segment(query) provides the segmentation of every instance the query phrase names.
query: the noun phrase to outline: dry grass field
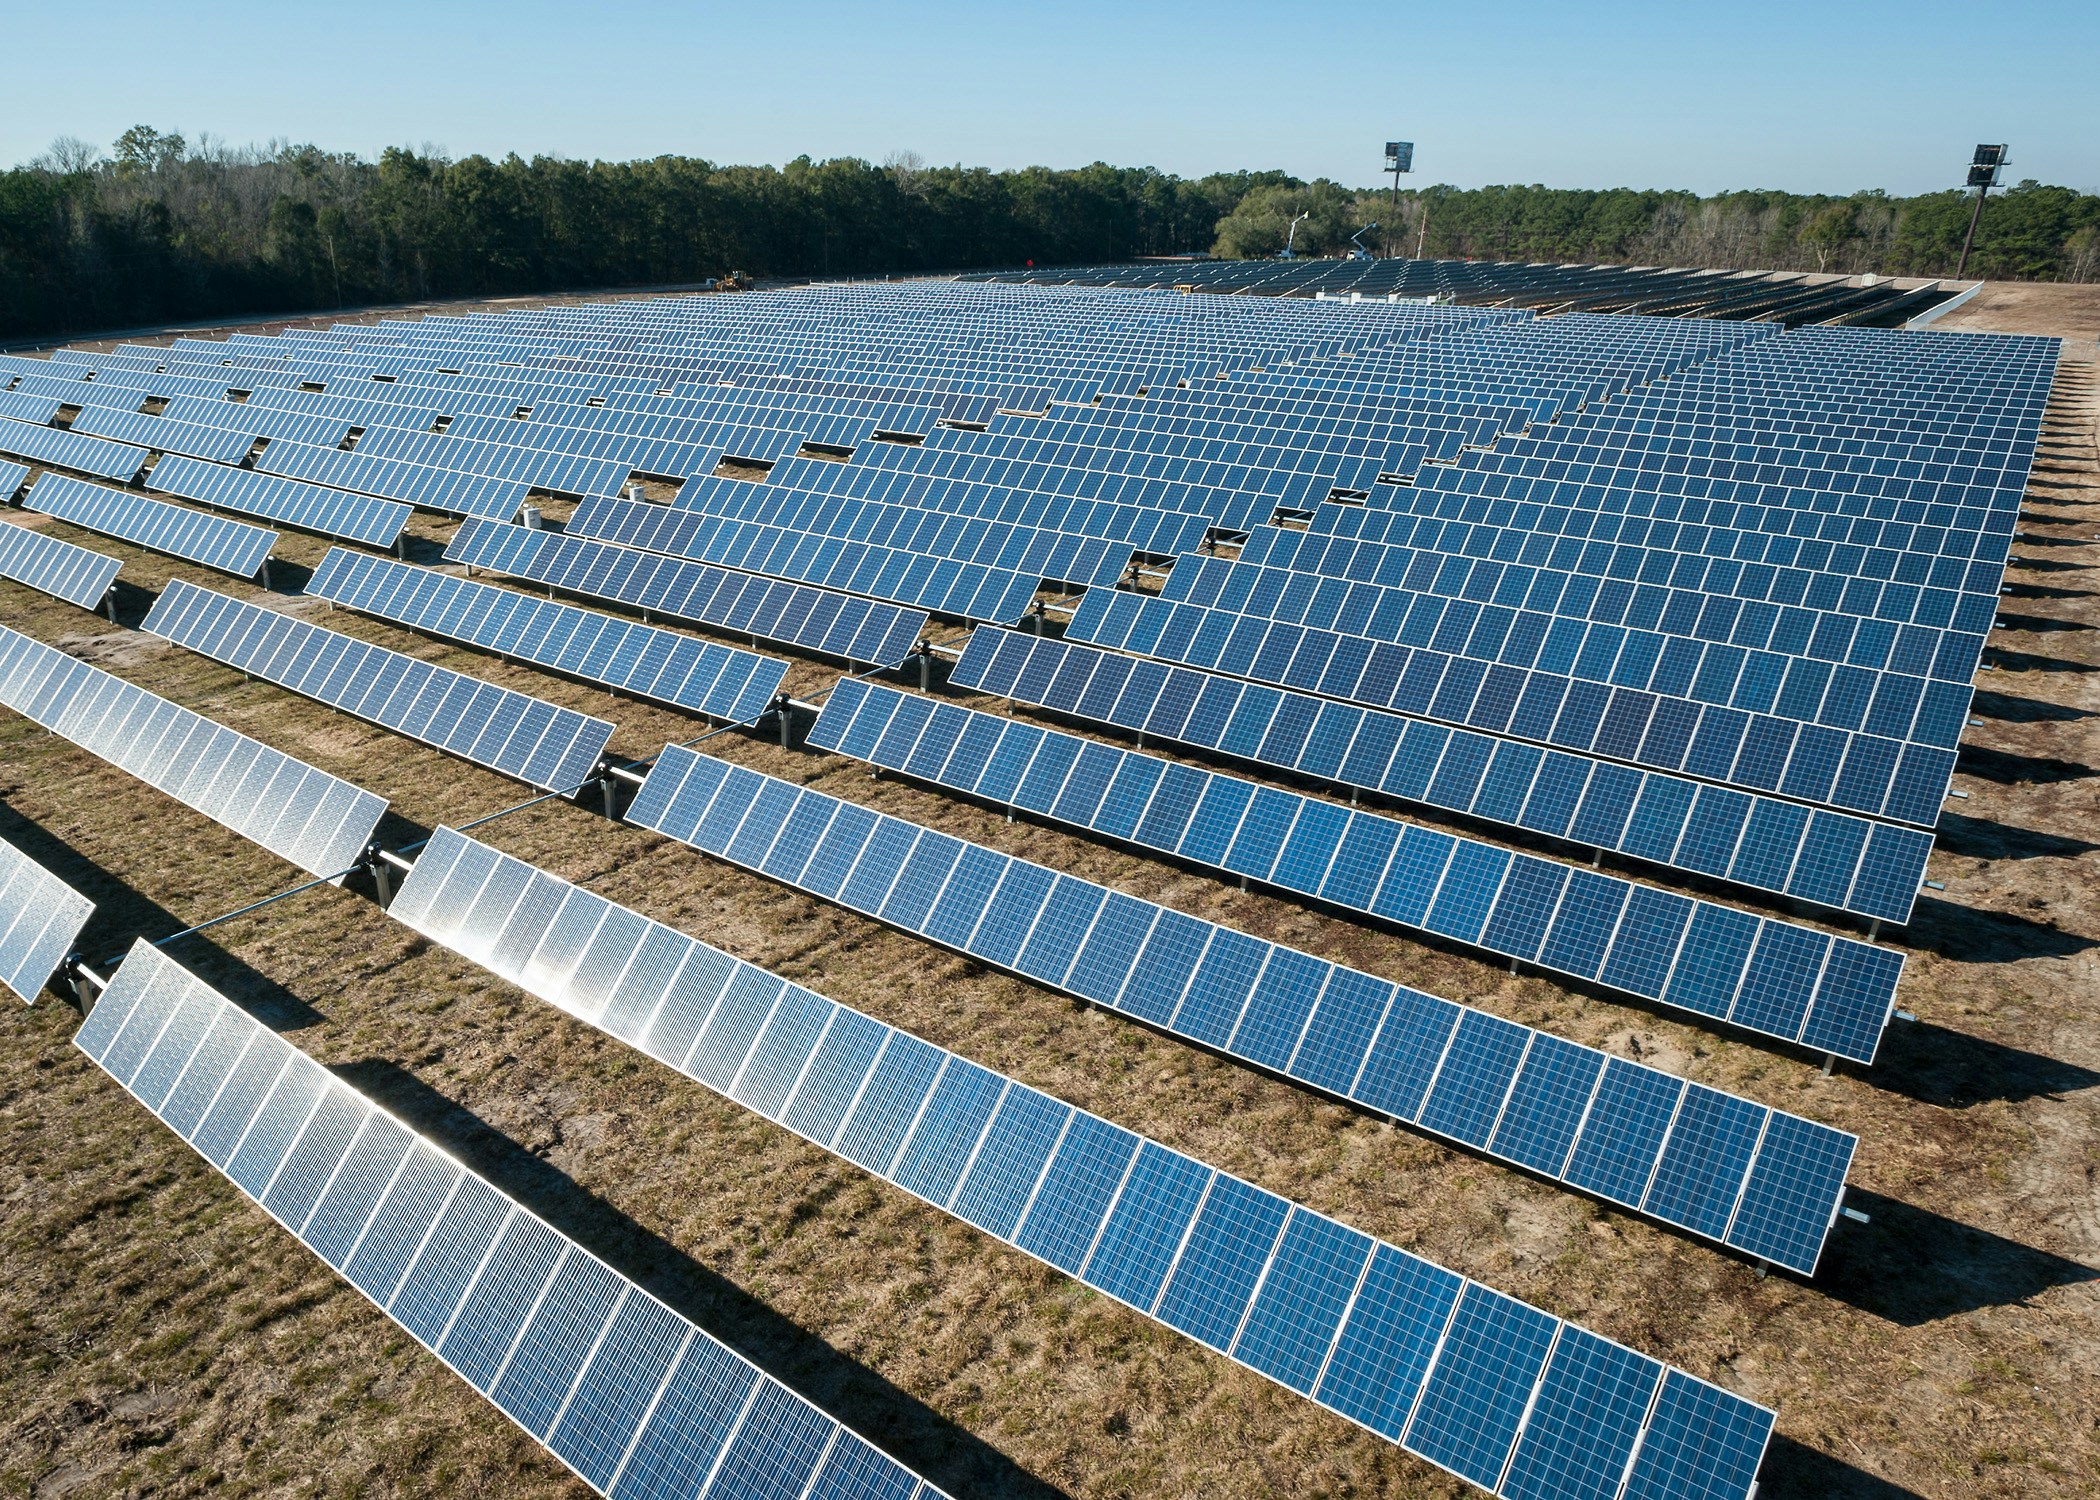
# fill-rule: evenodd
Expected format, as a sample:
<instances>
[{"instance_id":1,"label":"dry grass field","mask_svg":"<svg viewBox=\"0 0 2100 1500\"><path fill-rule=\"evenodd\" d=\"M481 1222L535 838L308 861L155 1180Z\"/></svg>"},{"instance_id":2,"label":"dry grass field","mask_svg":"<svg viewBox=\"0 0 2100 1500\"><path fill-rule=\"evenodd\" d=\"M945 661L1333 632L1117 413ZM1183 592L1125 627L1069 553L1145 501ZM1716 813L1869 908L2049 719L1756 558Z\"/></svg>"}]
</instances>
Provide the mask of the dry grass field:
<instances>
[{"instance_id":1,"label":"dry grass field","mask_svg":"<svg viewBox=\"0 0 2100 1500\"><path fill-rule=\"evenodd\" d=\"M1777 1408L1780 1429L1759 1497L2100 1496L2100 1018L2095 1018L2100 682L2100 408L2090 342L2061 376L1976 714L1931 873L1946 884L1893 939L1913 954L1898 1022L1870 1072L1776 1051L1038 825L756 735L717 736L711 751L1858 1132L1852 1200L1873 1222L1839 1225L1816 1282L1769 1276L1725 1252L1339 1106L558 800L488 825L478 837L888 1021ZM1478 1492L795 1138L405 931L357 889L320 888L181 942L170 953L609 1261L957 1496L1443 1497ZM69 1047L75 1013L51 998L0 1018L0 1496L568 1497L589 1493ZM86 948L103 957L298 884L300 872L14 715L0 713L0 833L101 903ZM38 520L126 561L120 626L0 582L0 620L392 799L391 846L526 800L526 789L138 633L148 596L173 575L238 594L251 586ZM704 730L697 721L292 597L325 545L287 533L272 603L618 722L614 751L639 757ZM448 526L420 517L412 557L432 561ZM818 693L840 669L800 661L790 687Z\"/></svg>"}]
</instances>

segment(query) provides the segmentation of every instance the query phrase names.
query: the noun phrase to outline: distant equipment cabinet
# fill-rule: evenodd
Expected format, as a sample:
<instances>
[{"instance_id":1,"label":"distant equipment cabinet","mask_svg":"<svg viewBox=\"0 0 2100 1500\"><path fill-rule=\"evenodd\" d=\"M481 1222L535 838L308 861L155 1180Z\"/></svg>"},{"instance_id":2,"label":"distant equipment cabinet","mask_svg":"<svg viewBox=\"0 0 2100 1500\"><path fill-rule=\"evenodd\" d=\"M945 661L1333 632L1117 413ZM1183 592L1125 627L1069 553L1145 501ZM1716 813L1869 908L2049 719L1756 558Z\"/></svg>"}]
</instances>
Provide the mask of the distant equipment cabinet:
<instances>
[{"instance_id":1,"label":"distant equipment cabinet","mask_svg":"<svg viewBox=\"0 0 2100 1500\"><path fill-rule=\"evenodd\" d=\"M2000 169L2009 164L2006 144L1977 144L1968 170L1965 187L1977 190L1975 204L1957 268L1956 279L1963 277L1989 189L1998 185Z\"/></svg>"}]
</instances>

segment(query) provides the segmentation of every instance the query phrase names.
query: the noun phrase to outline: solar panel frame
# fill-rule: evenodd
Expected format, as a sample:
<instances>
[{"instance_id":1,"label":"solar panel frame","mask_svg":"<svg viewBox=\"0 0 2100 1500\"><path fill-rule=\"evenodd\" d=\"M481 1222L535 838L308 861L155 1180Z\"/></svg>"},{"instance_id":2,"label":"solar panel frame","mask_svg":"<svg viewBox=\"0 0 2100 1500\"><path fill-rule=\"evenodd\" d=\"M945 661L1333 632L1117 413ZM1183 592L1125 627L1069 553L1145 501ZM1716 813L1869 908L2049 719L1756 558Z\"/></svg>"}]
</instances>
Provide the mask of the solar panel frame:
<instances>
[{"instance_id":1,"label":"solar panel frame","mask_svg":"<svg viewBox=\"0 0 2100 1500\"><path fill-rule=\"evenodd\" d=\"M801 1495L850 1494L893 1500L937 1500L938 1491L504 1193L141 940L132 949L74 1038L75 1045L280 1225L599 1494L630 1494L626 1482L754 1500L784 1480ZM666 1439L692 1394L711 1389L725 1397L712 1441L679 1453ZM233 1103L208 1068L191 1066L207 1038L243 1075L262 1080ZM400 1267L365 1250L401 1240ZM425 1297L449 1263L442 1302Z\"/></svg>"},{"instance_id":2,"label":"solar panel frame","mask_svg":"<svg viewBox=\"0 0 2100 1500\"><path fill-rule=\"evenodd\" d=\"M184 647L418 741L551 792L572 792L593 781L614 727L611 723L296 618L283 612L216 593L177 578L159 595L140 628Z\"/></svg>"}]
</instances>

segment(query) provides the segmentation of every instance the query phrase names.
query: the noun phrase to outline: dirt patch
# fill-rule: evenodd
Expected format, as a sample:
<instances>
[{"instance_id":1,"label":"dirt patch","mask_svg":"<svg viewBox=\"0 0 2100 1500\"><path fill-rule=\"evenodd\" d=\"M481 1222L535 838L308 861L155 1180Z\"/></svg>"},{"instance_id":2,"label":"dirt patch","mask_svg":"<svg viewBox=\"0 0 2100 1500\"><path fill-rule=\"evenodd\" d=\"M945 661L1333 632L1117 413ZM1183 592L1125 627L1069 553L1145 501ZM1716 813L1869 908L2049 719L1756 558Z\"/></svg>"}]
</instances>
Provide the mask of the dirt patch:
<instances>
[{"instance_id":1,"label":"dirt patch","mask_svg":"<svg viewBox=\"0 0 2100 1500\"><path fill-rule=\"evenodd\" d=\"M1941 330L2041 334L2090 341L2100 338L2100 284L1987 282L1973 298L1928 326Z\"/></svg>"}]
</instances>

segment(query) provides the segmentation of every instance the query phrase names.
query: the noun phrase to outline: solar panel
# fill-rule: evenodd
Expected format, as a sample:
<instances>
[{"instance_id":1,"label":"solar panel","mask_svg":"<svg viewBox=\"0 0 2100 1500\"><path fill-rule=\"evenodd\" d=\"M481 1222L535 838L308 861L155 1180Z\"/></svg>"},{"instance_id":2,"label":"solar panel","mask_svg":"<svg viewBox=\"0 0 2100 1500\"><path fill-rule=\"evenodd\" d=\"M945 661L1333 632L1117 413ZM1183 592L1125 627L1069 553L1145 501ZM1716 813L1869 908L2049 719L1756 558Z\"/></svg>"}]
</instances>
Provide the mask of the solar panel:
<instances>
[{"instance_id":1,"label":"solar panel","mask_svg":"<svg viewBox=\"0 0 2100 1500\"><path fill-rule=\"evenodd\" d=\"M1934 842L1925 832L1480 733L1404 718L1363 707L1016 632L978 630L951 673L951 683L1094 720L1555 838L1899 923L1908 920Z\"/></svg>"},{"instance_id":2,"label":"solar panel","mask_svg":"<svg viewBox=\"0 0 2100 1500\"><path fill-rule=\"evenodd\" d=\"M387 805L384 800L6 627L0 625L0 703L317 876L337 877L359 862Z\"/></svg>"},{"instance_id":3,"label":"solar panel","mask_svg":"<svg viewBox=\"0 0 2100 1500\"><path fill-rule=\"evenodd\" d=\"M1015 623L1027 615L1042 578L924 553L629 501L600 499L580 505L570 524L574 532L619 544L910 605L970 620Z\"/></svg>"},{"instance_id":4,"label":"solar panel","mask_svg":"<svg viewBox=\"0 0 2100 1500\"><path fill-rule=\"evenodd\" d=\"M154 489L223 509L258 515L307 531L386 549L395 548L413 511L409 505L179 456L168 456L157 462L146 482Z\"/></svg>"},{"instance_id":5,"label":"solar panel","mask_svg":"<svg viewBox=\"0 0 2100 1500\"><path fill-rule=\"evenodd\" d=\"M1838 1207L1855 1138L1791 1116L1783 1135L1798 1131L1819 1144L1799 1158L1759 1154L1772 1111L1422 993L718 760L672 746L656 764L628 814L629 820L835 903L1497 1157L1761 1257L1811 1273ZM1683 1100L1727 1100L1727 1126L1702 1135L1672 1130ZM1675 1201L1652 1186L1666 1157L1697 1166L1697 1201Z\"/></svg>"},{"instance_id":6,"label":"solar panel","mask_svg":"<svg viewBox=\"0 0 2100 1500\"><path fill-rule=\"evenodd\" d=\"M649 626L398 562L336 549L328 554L307 585L306 592L353 609L731 723L751 723L772 706L788 671L785 662Z\"/></svg>"},{"instance_id":7,"label":"solar panel","mask_svg":"<svg viewBox=\"0 0 2100 1500\"><path fill-rule=\"evenodd\" d=\"M43 534L28 525L0 524L0 575L92 611L102 606L122 565L119 560Z\"/></svg>"},{"instance_id":8,"label":"solar panel","mask_svg":"<svg viewBox=\"0 0 2100 1500\"><path fill-rule=\"evenodd\" d=\"M173 579L156 601L141 627L192 650L442 750L550 791L574 791L593 778L614 725L306 622L283 613Z\"/></svg>"},{"instance_id":9,"label":"solar panel","mask_svg":"<svg viewBox=\"0 0 2100 1500\"><path fill-rule=\"evenodd\" d=\"M471 520L460 525L444 555L445 560L537 581L551 587L676 618L791 644L853 662L895 667L904 661L926 630L926 613L582 538Z\"/></svg>"},{"instance_id":10,"label":"solar panel","mask_svg":"<svg viewBox=\"0 0 2100 1500\"><path fill-rule=\"evenodd\" d=\"M270 1216L598 1493L625 1496L711 1495L731 1500L786 1496L848 1500L931 1500L941 1493L457 1161L143 941L134 946L76 1036L74 1044Z\"/></svg>"},{"instance_id":11,"label":"solar panel","mask_svg":"<svg viewBox=\"0 0 2100 1500\"><path fill-rule=\"evenodd\" d=\"M1770 1412L820 996L447 829L437 830L390 909L399 921L727 1097L1012 1246L1487 1489L1516 1498L1573 1492L1539 1487L1572 1469L1630 1478L1638 1495L1670 1493L1671 1476L1696 1475L1706 1497L1748 1497L1772 1422Z\"/></svg>"},{"instance_id":12,"label":"solar panel","mask_svg":"<svg viewBox=\"0 0 2100 1500\"><path fill-rule=\"evenodd\" d=\"M0 981L31 1005L73 949L83 927L94 912L94 904L6 840L0 840Z\"/></svg>"},{"instance_id":13,"label":"solar panel","mask_svg":"<svg viewBox=\"0 0 2100 1500\"><path fill-rule=\"evenodd\" d=\"M1892 1008L1903 955L1803 927L1311 797L858 680L840 682L808 736L811 744L1193 862L1781 1038L1870 1063ZM1783 962L1795 984L1779 996L1755 976ZM1863 970L1881 982L1862 987Z\"/></svg>"},{"instance_id":14,"label":"solar panel","mask_svg":"<svg viewBox=\"0 0 2100 1500\"><path fill-rule=\"evenodd\" d=\"M259 471L409 503L430 509L504 522L514 519L530 494L531 486L522 481L475 475L379 457L279 440L272 442L255 463Z\"/></svg>"},{"instance_id":15,"label":"solar panel","mask_svg":"<svg viewBox=\"0 0 2100 1500\"><path fill-rule=\"evenodd\" d=\"M72 431L133 443L163 454L182 454L226 464L242 462L254 445L255 435L228 427L207 425L103 407L84 407L68 428Z\"/></svg>"},{"instance_id":16,"label":"solar panel","mask_svg":"<svg viewBox=\"0 0 2100 1500\"><path fill-rule=\"evenodd\" d=\"M16 421L0 420L0 452L106 479L129 483L144 468L151 455L145 449L68 431Z\"/></svg>"},{"instance_id":17,"label":"solar panel","mask_svg":"<svg viewBox=\"0 0 2100 1500\"><path fill-rule=\"evenodd\" d=\"M65 475L47 472L39 478L23 501L25 507L87 529L222 571L250 580L262 571L279 536L273 531L203 513L138 494L115 490Z\"/></svg>"},{"instance_id":18,"label":"solar panel","mask_svg":"<svg viewBox=\"0 0 2100 1500\"><path fill-rule=\"evenodd\" d=\"M14 497L29 480L30 471L26 466L0 459L0 503L11 503Z\"/></svg>"},{"instance_id":19,"label":"solar panel","mask_svg":"<svg viewBox=\"0 0 2100 1500\"><path fill-rule=\"evenodd\" d=\"M1606 674L1498 665L1453 653L1192 606L1125 591L1092 590L1083 598L1067 630L1070 639L1401 712L1456 727L1473 727L1541 744L1927 827L1934 826L1947 790L1972 688L1968 683L1931 682L1919 694L1894 694L1884 723L1871 703L1853 702L1864 715L1852 728L1804 723L1767 713L1782 684L1772 673L1756 684L1736 683L1737 706L1682 696L1621 684Z\"/></svg>"}]
</instances>

